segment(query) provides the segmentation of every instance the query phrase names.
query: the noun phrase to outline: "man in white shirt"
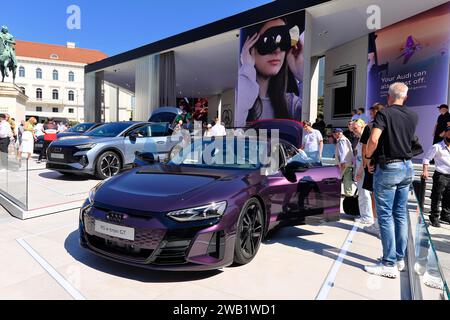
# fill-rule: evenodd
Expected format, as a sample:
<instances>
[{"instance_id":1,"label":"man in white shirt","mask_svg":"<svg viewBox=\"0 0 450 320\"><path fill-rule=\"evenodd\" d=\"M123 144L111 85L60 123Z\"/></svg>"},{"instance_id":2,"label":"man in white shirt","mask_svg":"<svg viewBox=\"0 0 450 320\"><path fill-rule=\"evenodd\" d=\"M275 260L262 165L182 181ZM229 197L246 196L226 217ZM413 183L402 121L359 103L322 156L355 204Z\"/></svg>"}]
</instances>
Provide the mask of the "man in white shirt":
<instances>
[{"instance_id":1,"label":"man in white shirt","mask_svg":"<svg viewBox=\"0 0 450 320\"><path fill-rule=\"evenodd\" d=\"M35 135L38 136L43 136L44 134L44 125L43 123L40 123L36 124L35 128L36 132Z\"/></svg>"},{"instance_id":2,"label":"man in white shirt","mask_svg":"<svg viewBox=\"0 0 450 320\"><path fill-rule=\"evenodd\" d=\"M212 128L211 131L211 135L215 137L222 136L226 136L226 130L225 126L223 126L220 122L219 118L216 118L215 120L215 124Z\"/></svg>"},{"instance_id":3,"label":"man in white shirt","mask_svg":"<svg viewBox=\"0 0 450 320\"><path fill-rule=\"evenodd\" d=\"M450 224L450 126L446 128L443 141L432 146L423 160L423 178L428 179L429 175L428 166L429 168L430 161L434 159L435 163L435 172L433 176L433 185L431 197L431 208L430 221L432 226L436 227L440 227L439 216L440 214L440 220ZM442 202L442 209L439 215L439 208Z\"/></svg>"},{"instance_id":4,"label":"man in white shirt","mask_svg":"<svg viewBox=\"0 0 450 320\"><path fill-rule=\"evenodd\" d=\"M344 135L342 129L339 128L334 130L334 137L337 141L336 148L336 161L340 168L343 182L344 190L344 194L347 198L353 196L352 186L353 184L353 151L352 146L350 142Z\"/></svg>"},{"instance_id":5,"label":"man in white shirt","mask_svg":"<svg viewBox=\"0 0 450 320\"><path fill-rule=\"evenodd\" d=\"M308 157L312 159L314 163L321 163L322 159L323 147L323 137L320 131L312 128L312 124L308 121L304 121L304 131L305 131L303 139L302 150L304 150Z\"/></svg>"},{"instance_id":6,"label":"man in white shirt","mask_svg":"<svg viewBox=\"0 0 450 320\"><path fill-rule=\"evenodd\" d=\"M12 132L10 124L6 121L6 118L5 114L0 114L0 170L3 170L7 168L8 164L8 148L10 141L13 136L13 132Z\"/></svg>"}]
</instances>

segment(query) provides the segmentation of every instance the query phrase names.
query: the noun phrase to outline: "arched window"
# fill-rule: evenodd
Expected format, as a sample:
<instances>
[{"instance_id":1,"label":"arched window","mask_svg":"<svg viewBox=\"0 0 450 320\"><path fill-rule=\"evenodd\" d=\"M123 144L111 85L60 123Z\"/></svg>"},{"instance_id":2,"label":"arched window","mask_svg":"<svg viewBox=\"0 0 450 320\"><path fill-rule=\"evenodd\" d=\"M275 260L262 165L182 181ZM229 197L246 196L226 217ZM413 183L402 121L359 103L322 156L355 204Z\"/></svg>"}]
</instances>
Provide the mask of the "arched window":
<instances>
[{"instance_id":1,"label":"arched window","mask_svg":"<svg viewBox=\"0 0 450 320\"><path fill-rule=\"evenodd\" d=\"M42 90L41 88L37 88L36 91L36 99L42 99Z\"/></svg>"},{"instance_id":2,"label":"arched window","mask_svg":"<svg viewBox=\"0 0 450 320\"><path fill-rule=\"evenodd\" d=\"M56 70L54 70L53 73L53 79L54 81L58 81L59 77L58 71Z\"/></svg>"},{"instance_id":3,"label":"arched window","mask_svg":"<svg viewBox=\"0 0 450 320\"><path fill-rule=\"evenodd\" d=\"M36 70L36 78L38 79L42 79L42 69L38 68Z\"/></svg>"},{"instance_id":4,"label":"arched window","mask_svg":"<svg viewBox=\"0 0 450 320\"><path fill-rule=\"evenodd\" d=\"M22 65L19 69L19 77L25 77L25 69Z\"/></svg>"},{"instance_id":5,"label":"arched window","mask_svg":"<svg viewBox=\"0 0 450 320\"><path fill-rule=\"evenodd\" d=\"M25 96L26 92L26 91L24 87L20 87L21 91Z\"/></svg>"},{"instance_id":6,"label":"arched window","mask_svg":"<svg viewBox=\"0 0 450 320\"><path fill-rule=\"evenodd\" d=\"M52 96L53 100L58 100L59 98L59 94L58 90L54 89L52 92Z\"/></svg>"},{"instance_id":7,"label":"arched window","mask_svg":"<svg viewBox=\"0 0 450 320\"><path fill-rule=\"evenodd\" d=\"M74 91L70 90L68 93L68 100L70 101L74 101Z\"/></svg>"},{"instance_id":8,"label":"arched window","mask_svg":"<svg viewBox=\"0 0 450 320\"><path fill-rule=\"evenodd\" d=\"M69 74L69 82L74 82L75 81L75 77L74 72L70 71Z\"/></svg>"}]
</instances>

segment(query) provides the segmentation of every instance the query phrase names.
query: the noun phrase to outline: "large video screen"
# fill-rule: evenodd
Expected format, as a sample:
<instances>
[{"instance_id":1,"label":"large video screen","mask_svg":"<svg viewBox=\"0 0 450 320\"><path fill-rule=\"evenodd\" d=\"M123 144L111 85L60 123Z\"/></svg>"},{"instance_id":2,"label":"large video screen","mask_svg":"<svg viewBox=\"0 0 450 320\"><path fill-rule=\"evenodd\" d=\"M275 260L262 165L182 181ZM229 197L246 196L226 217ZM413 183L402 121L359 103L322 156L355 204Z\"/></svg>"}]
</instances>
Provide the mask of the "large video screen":
<instances>
[{"instance_id":1,"label":"large video screen","mask_svg":"<svg viewBox=\"0 0 450 320\"><path fill-rule=\"evenodd\" d=\"M304 43L305 17L304 11L274 19L242 29L240 33L240 62L235 115L235 127L244 127L255 121L265 119L291 119L300 121L302 116L302 94L304 63L303 47Z\"/></svg>"},{"instance_id":2,"label":"large video screen","mask_svg":"<svg viewBox=\"0 0 450 320\"><path fill-rule=\"evenodd\" d=\"M405 104L413 111L419 115L419 122L416 132L425 151L431 146L433 141L433 129L439 115L437 105L448 103L449 77L449 67L450 29L448 23L450 19L450 2L371 34L369 38L367 95L367 108L378 102L387 104L389 86L395 82L404 82L409 88L408 98Z\"/></svg>"}]
</instances>

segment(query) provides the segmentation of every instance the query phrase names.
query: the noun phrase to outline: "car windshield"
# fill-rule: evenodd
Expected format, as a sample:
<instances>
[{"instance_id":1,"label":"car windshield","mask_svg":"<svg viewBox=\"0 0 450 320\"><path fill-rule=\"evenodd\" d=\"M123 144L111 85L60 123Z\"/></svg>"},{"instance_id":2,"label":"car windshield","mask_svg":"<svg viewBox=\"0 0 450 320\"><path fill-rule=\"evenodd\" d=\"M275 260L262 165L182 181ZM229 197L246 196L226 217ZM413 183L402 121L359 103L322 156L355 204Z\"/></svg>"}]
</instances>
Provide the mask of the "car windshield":
<instances>
[{"instance_id":1,"label":"car windshield","mask_svg":"<svg viewBox=\"0 0 450 320\"><path fill-rule=\"evenodd\" d=\"M193 141L185 147L168 162L169 165L176 165L202 167L207 167L221 169L258 169L265 165L268 161L267 148L267 142L263 142L252 139L213 139L211 140L205 140Z\"/></svg>"},{"instance_id":2,"label":"car windshield","mask_svg":"<svg viewBox=\"0 0 450 320\"><path fill-rule=\"evenodd\" d=\"M67 132L76 133L81 133L85 132L95 125L92 123L82 123L84 124L79 124L67 130Z\"/></svg>"},{"instance_id":3,"label":"car windshield","mask_svg":"<svg viewBox=\"0 0 450 320\"><path fill-rule=\"evenodd\" d=\"M89 132L88 136L101 137L115 137L125 130L130 127L130 123L108 123L110 124L105 124Z\"/></svg>"},{"instance_id":4,"label":"car windshield","mask_svg":"<svg viewBox=\"0 0 450 320\"><path fill-rule=\"evenodd\" d=\"M166 112L163 112L159 113L152 115L149 121L150 122L160 123L163 122L171 124L173 123L177 115L174 113Z\"/></svg>"}]
</instances>

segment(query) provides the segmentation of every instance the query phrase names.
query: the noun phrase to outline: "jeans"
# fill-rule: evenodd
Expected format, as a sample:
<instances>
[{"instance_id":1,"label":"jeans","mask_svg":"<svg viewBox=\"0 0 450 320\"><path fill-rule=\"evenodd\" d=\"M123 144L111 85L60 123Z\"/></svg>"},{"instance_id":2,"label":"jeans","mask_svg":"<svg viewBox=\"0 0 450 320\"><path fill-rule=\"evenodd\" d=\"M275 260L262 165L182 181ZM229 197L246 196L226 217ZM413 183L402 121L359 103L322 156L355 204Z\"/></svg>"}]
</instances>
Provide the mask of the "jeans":
<instances>
[{"instance_id":1,"label":"jeans","mask_svg":"<svg viewBox=\"0 0 450 320\"><path fill-rule=\"evenodd\" d=\"M442 202L442 209L440 215L442 218L450 216L450 202L448 198L450 195L450 176L444 175L435 170L433 177L433 184L431 196L431 216L436 219L439 219L439 208Z\"/></svg>"},{"instance_id":2,"label":"jeans","mask_svg":"<svg viewBox=\"0 0 450 320\"><path fill-rule=\"evenodd\" d=\"M371 197L371 192L363 188L364 180L364 172L363 175L361 179L357 184L358 192L358 200L360 212L361 219L367 221L373 221L373 215Z\"/></svg>"},{"instance_id":3,"label":"jeans","mask_svg":"<svg viewBox=\"0 0 450 320\"><path fill-rule=\"evenodd\" d=\"M41 161L43 159L47 159L47 151L48 147L52 141L50 141L44 140L43 146L40 153L38 160L39 161Z\"/></svg>"},{"instance_id":4,"label":"jeans","mask_svg":"<svg viewBox=\"0 0 450 320\"><path fill-rule=\"evenodd\" d=\"M382 168L378 165L374 175L374 190L378 219L383 250L383 258L382 263L387 266L394 266L397 261L404 260L406 252L408 237L408 214L407 209L408 195L413 178L414 172L411 160L395 163L387 164Z\"/></svg>"},{"instance_id":5,"label":"jeans","mask_svg":"<svg viewBox=\"0 0 450 320\"><path fill-rule=\"evenodd\" d=\"M342 172L342 177L344 190L344 194L346 197L350 197L353 196L353 192L352 187L354 182L353 181L353 169L350 165L349 167L344 168L346 169Z\"/></svg>"},{"instance_id":6,"label":"jeans","mask_svg":"<svg viewBox=\"0 0 450 320\"><path fill-rule=\"evenodd\" d=\"M320 162L319 155L319 151L314 151L316 152L304 152L307 154L308 158L312 159L312 163L318 163Z\"/></svg>"}]
</instances>

